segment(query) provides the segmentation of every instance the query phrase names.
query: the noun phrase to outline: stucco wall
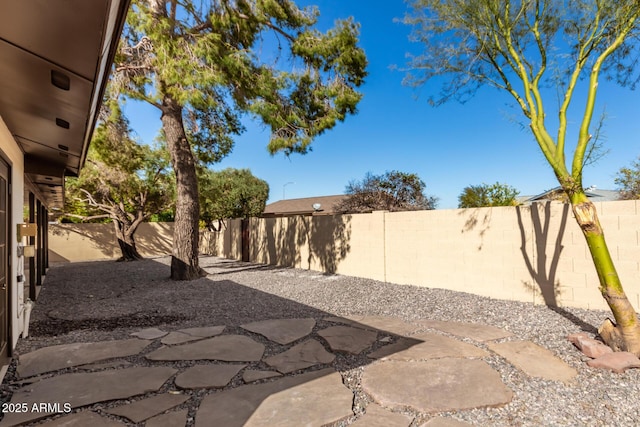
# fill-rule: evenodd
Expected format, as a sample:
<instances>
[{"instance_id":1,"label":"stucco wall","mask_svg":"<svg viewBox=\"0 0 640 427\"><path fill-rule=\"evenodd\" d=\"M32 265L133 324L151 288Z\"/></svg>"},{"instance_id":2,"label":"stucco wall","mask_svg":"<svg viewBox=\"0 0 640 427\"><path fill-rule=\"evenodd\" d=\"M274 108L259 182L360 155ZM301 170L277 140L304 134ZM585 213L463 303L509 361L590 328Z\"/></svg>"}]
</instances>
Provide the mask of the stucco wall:
<instances>
[{"instance_id":1,"label":"stucco wall","mask_svg":"<svg viewBox=\"0 0 640 427\"><path fill-rule=\"evenodd\" d=\"M607 309L598 289L598 280L583 236L568 205L557 203L544 203L531 206L407 212L376 212L369 214L250 219L250 257L252 261L369 278L395 283L457 290L496 298L588 308ZM640 312L640 200L596 203L607 241L627 294L635 308ZM228 221L225 230L219 233L204 232L207 245L203 251L240 260L240 221Z\"/></svg>"},{"instance_id":2,"label":"stucco wall","mask_svg":"<svg viewBox=\"0 0 640 427\"><path fill-rule=\"evenodd\" d=\"M9 227L10 234L8 242L10 246L11 256L11 264L8 276L10 313L11 337L11 346L14 348L19 336L23 330L22 311L24 293L21 285L18 285L17 278L18 259L17 255L16 224L23 222L24 192L24 159L23 154L0 116L0 149L5 157L9 161L11 169L11 220Z\"/></svg>"}]
</instances>

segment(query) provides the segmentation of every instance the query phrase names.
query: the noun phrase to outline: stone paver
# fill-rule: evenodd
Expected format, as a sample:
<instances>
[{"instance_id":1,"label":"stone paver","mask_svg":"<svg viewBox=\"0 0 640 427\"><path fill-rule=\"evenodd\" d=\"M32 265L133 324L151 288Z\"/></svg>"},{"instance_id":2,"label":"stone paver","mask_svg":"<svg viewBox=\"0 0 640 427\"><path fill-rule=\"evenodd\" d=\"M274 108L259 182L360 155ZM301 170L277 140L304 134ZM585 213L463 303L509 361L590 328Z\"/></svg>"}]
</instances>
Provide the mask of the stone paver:
<instances>
[{"instance_id":1,"label":"stone paver","mask_svg":"<svg viewBox=\"0 0 640 427\"><path fill-rule=\"evenodd\" d=\"M243 380L247 383L257 381L263 379L281 376L281 374L277 372L272 371L260 370L246 370L243 374Z\"/></svg>"},{"instance_id":2,"label":"stone paver","mask_svg":"<svg viewBox=\"0 0 640 427\"><path fill-rule=\"evenodd\" d=\"M354 354L358 354L372 345L376 340L377 336L377 332L348 326L332 326L318 332L318 334L325 339L333 351L339 351Z\"/></svg>"},{"instance_id":3,"label":"stone paver","mask_svg":"<svg viewBox=\"0 0 640 427\"><path fill-rule=\"evenodd\" d=\"M484 357L488 355L487 352L473 345L465 343L449 337L433 333L421 333L408 338L402 338L392 344L382 347L369 355L369 357L378 359L383 358L391 360L420 360L450 357Z\"/></svg>"},{"instance_id":4,"label":"stone paver","mask_svg":"<svg viewBox=\"0 0 640 427\"><path fill-rule=\"evenodd\" d=\"M557 357L550 351L529 341L513 341L501 343L488 343L488 347L506 359L512 364L526 373L531 376L550 380L561 381L568 381L574 378L577 374L576 370Z\"/></svg>"},{"instance_id":5,"label":"stone paver","mask_svg":"<svg viewBox=\"0 0 640 427\"><path fill-rule=\"evenodd\" d=\"M316 324L315 319L307 318L301 319L287 319L267 320L249 323L240 326L244 329L264 336L270 340L285 345L291 343L310 334Z\"/></svg>"},{"instance_id":6,"label":"stone paver","mask_svg":"<svg viewBox=\"0 0 640 427\"><path fill-rule=\"evenodd\" d=\"M128 356L137 354L152 342L135 338L126 340L89 343L79 343L59 345L42 348L20 356L16 373L21 377L27 377L70 367L93 363L111 358Z\"/></svg>"},{"instance_id":7,"label":"stone paver","mask_svg":"<svg viewBox=\"0 0 640 427\"><path fill-rule=\"evenodd\" d=\"M133 333L130 334L130 335L138 337L142 339L147 339L151 340L159 338L164 336L168 334L168 332L160 330L161 329L155 328L149 328Z\"/></svg>"},{"instance_id":8,"label":"stone paver","mask_svg":"<svg viewBox=\"0 0 640 427\"><path fill-rule=\"evenodd\" d=\"M38 404L42 402L63 404L68 403L74 408L105 401L126 398L158 390L177 370L167 367L137 367L92 373L80 373L68 374L47 378L18 390L12 395L12 402L26 403L30 408L34 403ZM53 413L48 411L40 412L10 413L6 414L0 425L13 425L42 418Z\"/></svg>"},{"instance_id":9,"label":"stone paver","mask_svg":"<svg viewBox=\"0 0 640 427\"><path fill-rule=\"evenodd\" d=\"M170 412L166 414L159 415L150 419L145 423L145 427L181 427L185 425L187 420L188 410L184 409L178 411Z\"/></svg>"},{"instance_id":10,"label":"stone paver","mask_svg":"<svg viewBox=\"0 0 640 427\"><path fill-rule=\"evenodd\" d=\"M388 332L398 335L409 335L420 329L420 326L407 322L395 317L387 316L370 316L366 315L364 316L325 317L324 320L337 323L347 324L351 326L370 330L374 330Z\"/></svg>"},{"instance_id":11,"label":"stone paver","mask_svg":"<svg viewBox=\"0 0 640 427\"><path fill-rule=\"evenodd\" d=\"M318 426L334 422L352 415L353 393L343 385L341 375L329 368L280 379L267 383L241 386L234 389L206 396L203 400L196 416L196 427L224 426L229 427L271 427L275 426L282 427Z\"/></svg>"},{"instance_id":12,"label":"stone paver","mask_svg":"<svg viewBox=\"0 0 640 427\"><path fill-rule=\"evenodd\" d=\"M397 407L408 406L422 412L438 412L504 405L512 400L513 392L503 384L498 373L482 360L445 358L418 362L386 361L365 367L362 379L363 389L378 403L386 407Z\"/></svg>"},{"instance_id":13,"label":"stone paver","mask_svg":"<svg viewBox=\"0 0 640 427\"><path fill-rule=\"evenodd\" d=\"M183 389L212 388L220 388L226 386L237 373L247 365L197 365L187 369L187 370L176 377L175 382L176 386Z\"/></svg>"},{"instance_id":14,"label":"stone paver","mask_svg":"<svg viewBox=\"0 0 640 427\"><path fill-rule=\"evenodd\" d=\"M268 365L273 367L280 372L285 374L319 364L326 364L330 363L335 359L334 355L326 351L322 345L314 339L310 339L293 347L285 352L269 357L264 360Z\"/></svg>"},{"instance_id":15,"label":"stone paver","mask_svg":"<svg viewBox=\"0 0 640 427\"><path fill-rule=\"evenodd\" d=\"M150 398L144 399L115 408L107 410L107 413L124 417L136 423L139 423L187 401L191 396L168 394L162 394Z\"/></svg>"},{"instance_id":16,"label":"stone paver","mask_svg":"<svg viewBox=\"0 0 640 427\"><path fill-rule=\"evenodd\" d=\"M397 413L392 412L381 407L375 404L370 404L366 409L366 413L352 424L350 426L359 427L408 427L412 421L412 417Z\"/></svg>"},{"instance_id":17,"label":"stone paver","mask_svg":"<svg viewBox=\"0 0 640 427\"><path fill-rule=\"evenodd\" d=\"M215 360L244 362L259 361L264 353L264 345L261 344L247 337L239 335L224 335L199 341L195 343L169 347L162 347L146 355L146 358L150 360L162 360L166 361L185 360Z\"/></svg>"},{"instance_id":18,"label":"stone paver","mask_svg":"<svg viewBox=\"0 0 640 427\"><path fill-rule=\"evenodd\" d=\"M450 418L440 417L434 417L429 420L425 423L421 424L420 427L473 427L471 424Z\"/></svg>"},{"instance_id":19,"label":"stone paver","mask_svg":"<svg viewBox=\"0 0 640 427\"><path fill-rule=\"evenodd\" d=\"M18 368L19 374L30 377L23 381L24 386L13 394L11 402L65 404L78 408L104 401L132 398L147 393L155 394L173 376L175 387L189 389L225 387L241 372L245 385L209 394L204 397L196 413L195 426L275 426L282 427L331 424L352 416L353 394L343 383L342 376L332 368L317 369L317 365L331 364L335 359L334 351L360 355L375 344L381 347L367 355L373 360L363 367L362 384L364 391L374 399L353 425L371 427L407 427L413 422L413 418L393 411L408 407L431 414L507 404L514 394L500 379L500 375L481 359L492 355L482 348L436 332L416 332L428 328L481 342L530 376L565 381L576 375L575 371L551 352L528 341L490 342L512 336L509 332L485 325L432 321L418 321L414 324L389 316L352 316L348 318L330 317L323 319L338 324L318 331L319 340L312 335L316 323L314 319L290 319L268 320L241 325L248 331L260 334L275 343L286 345L300 341L287 350L264 358L265 346L245 335L222 335L226 326L181 329L168 334L160 329L150 328L137 332L135 336L148 338L49 347L21 356ZM188 400L189 396L171 388L168 393L153 396L105 411L151 427L185 426L188 410L176 408ZM44 422L45 426L67 426L116 427L124 424L94 412L83 411ZM169 365L173 362L184 372L168 367L126 367L133 363L119 358L142 353L151 342L162 342L164 346L145 355L146 359ZM7 413L0 426L36 421L48 416L51 412ZM465 423L449 418L435 416L422 424L423 427L469 427ZM38 375L69 366L100 372L71 373L41 379ZM185 369L182 360L212 360L216 363L203 362ZM622 368L640 366L640 360L635 358ZM278 371L261 369L265 364ZM325 350L325 340L332 352Z\"/></svg>"},{"instance_id":20,"label":"stone paver","mask_svg":"<svg viewBox=\"0 0 640 427\"><path fill-rule=\"evenodd\" d=\"M420 321L421 325L455 335L459 337L467 337L479 342L490 341L505 338L512 337L514 334L499 328L487 325L473 323L453 322L430 320Z\"/></svg>"},{"instance_id":21,"label":"stone paver","mask_svg":"<svg viewBox=\"0 0 640 427\"><path fill-rule=\"evenodd\" d=\"M172 332L161 339L161 343L167 345L173 345L208 338L219 335L225 330L225 326L217 326L213 327L195 328L184 329Z\"/></svg>"},{"instance_id":22,"label":"stone paver","mask_svg":"<svg viewBox=\"0 0 640 427\"><path fill-rule=\"evenodd\" d=\"M94 427L123 427L125 424L103 417L93 412L87 411L72 414L39 424L42 427L85 427L89 426Z\"/></svg>"}]
</instances>

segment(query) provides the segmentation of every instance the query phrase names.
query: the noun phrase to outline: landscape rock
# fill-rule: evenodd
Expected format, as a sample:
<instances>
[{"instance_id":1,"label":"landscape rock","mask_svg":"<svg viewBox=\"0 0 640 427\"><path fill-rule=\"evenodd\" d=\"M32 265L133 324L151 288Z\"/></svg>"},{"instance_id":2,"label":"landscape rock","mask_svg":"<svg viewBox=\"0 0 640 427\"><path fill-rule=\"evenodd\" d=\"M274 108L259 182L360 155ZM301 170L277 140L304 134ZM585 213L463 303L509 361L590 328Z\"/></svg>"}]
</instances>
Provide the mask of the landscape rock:
<instances>
[{"instance_id":1,"label":"landscape rock","mask_svg":"<svg viewBox=\"0 0 640 427\"><path fill-rule=\"evenodd\" d=\"M263 361L284 374L319 364L326 364L330 363L335 359L335 355L328 352L325 349L317 340L310 339L293 347L285 352L267 358Z\"/></svg>"},{"instance_id":2,"label":"landscape rock","mask_svg":"<svg viewBox=\"0 0 640 427\"><path fill-rule=\"evenodd\" d=\"M632 353L628 352L614 352L605 354L597 358L587 361L587 365L594 368L608 369L617 373L621 373L630 368L640 368L640 359Z\"/></svg>"},{"instance_id":3,"label":"landscape rock","mask_svg":"<svg viewBox=\"0 0 640 427\"><path fill-rule=\"evenodd\" d=\"M590 336L585 333L576 333L568 336L568 340L571 342L581 351L587 356L593 358L597 358L605 354L612 353L613 351L610 347L606 345L602 342L590 337Z\"/></svg>"}]
</instances>

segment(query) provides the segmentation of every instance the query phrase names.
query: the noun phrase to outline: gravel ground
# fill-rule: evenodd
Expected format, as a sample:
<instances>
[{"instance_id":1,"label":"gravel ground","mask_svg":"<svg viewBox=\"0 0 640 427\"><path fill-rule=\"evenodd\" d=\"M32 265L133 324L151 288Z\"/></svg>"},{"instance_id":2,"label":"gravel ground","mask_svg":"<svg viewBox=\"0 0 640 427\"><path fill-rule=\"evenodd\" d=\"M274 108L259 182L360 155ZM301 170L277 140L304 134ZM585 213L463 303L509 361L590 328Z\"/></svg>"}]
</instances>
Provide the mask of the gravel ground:
<instances>
[{"instance_id":1,"label":"gravel ground","mask_svg":"<svg viewBox=\"0 0 640 427\"><path fill-rule=\"evenodd\" d=\"M480 426L640 426L640 370L632 369L622 374L592 369L584 363L586 358L565 339L568 334L581 331L595 333L596 327L608 316L608 312L576 309L557 310L525 303L497 300L464 293L432 288L390 284L367 279L240 263L212 257L202 257L201 264L211 275L189 283L169 281L169 257L128 263L100 262L57 265L49 270L43 289L33 312L29 338L20 340L15 355L23 354L41 347L65 343L128 338L131 332L147 327L158 327L168 331L187 327L229 325L226 332L249 334L236 326L247 322L266 319L312 317L319 321L315 331L329 324L319 320L327 316L364 314L396 316L405 320L426 319L483 323L509 330L519 339L530 340L549 349L578 371L578 377L568 384L528 377L495 354L485 360L499 372L505 384L515 392L514 400L504 407L479 409L439 414ZM354 411L359 415L371 400L360 388L361 369L368 361L366 357L338 356L333 365L342 373L345 384L355 392ZM0 400L8 401L20 382L15 379L15 360L11 365L0 390ZM206 391L193 392L194 397L186 404L192 417ZM416 417L411 427L419 426L429 416L407 411ZM137 364L149 364L146 359L140 357L129 360ZM353 423L355 416L336 424L342 426ZM266 353L279 351L269 346ZM428 286L438 286L437 282L424 284ZM94 408L104 408L106 404L99 404ZM235 379L230 387L240 383Z\"/></svg>"}]
</instances>

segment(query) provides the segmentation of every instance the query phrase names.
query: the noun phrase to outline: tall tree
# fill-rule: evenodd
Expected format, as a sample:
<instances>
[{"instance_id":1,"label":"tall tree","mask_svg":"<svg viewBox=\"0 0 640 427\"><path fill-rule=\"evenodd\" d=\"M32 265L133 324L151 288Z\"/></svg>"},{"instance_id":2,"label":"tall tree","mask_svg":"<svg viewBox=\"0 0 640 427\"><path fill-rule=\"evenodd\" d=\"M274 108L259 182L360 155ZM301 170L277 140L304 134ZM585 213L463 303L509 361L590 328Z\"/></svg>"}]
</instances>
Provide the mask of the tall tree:
<instances>
[{"instance_id":1,"label":"tall tree","mask_svg":"<svg viewBox=\"0 0 640 427\"><path fill-rule=\"evenodd\" d=\"M167 142L177 182L177 194L174 243L170 277L177 280L191 280L203 274L198 264L198 226L199 208L196 162L212 163L227 155L233 144L232 136L243 131L239 116L246 112L262 121L272 131L268 148L271 153L306 153L313 139L355 112L361 96L356 90L365 77L366 57L358 46L358 25L351 20L337 21L334 28L323 33L313 28L319 15L316 8L299 9L292 0L133 0L120 51L115 60L115 82L124 96L148 102L161 111L162 130Z\"/></svg>"},{"instance_id":2,"label":"tall tree","mask_svg":"<svg viewBox=\"0 0 640 427\"><path fill-rule=\"evenodd\" d=\"M513 206L517 204L516 198L519 193L514 187L496 182L495 184L484 184L473 186L473 185L465 187L462 192L458 197L459 203L458 208L488 207L499 206Z\"/></svg>"},{"instance_id":3,"label":"tall tree","mask_svg":"<svg viewBox=\"0 0 640 427\"><path fill-rule=\"evenodd\" d=\"M377 210L401 211L434 209L437 203L437 198L424 194L425 184L416 174L393 171L378 175L367 173L362 181L350 181L345 190L347 197L335 207L339 211L348 213L369 212Z\"/></svg>"},{"instance_id":4,"label":"tall tree","mask_svg":"<svg viewBox=\"0 0 640 427\"><path fill-rule=\"evenodd\" d=\"M200 199L200 206L201 210L200 219L210 229L216 221L219 225L222 220L232 218L247 218L261 215L264 210L269 194L269 187L267 182L254 176L249 169L238 169L229 168L219 171L213 171L207 168L199 173Z\"/></svg>"},{"instance_id":5,"label":"tall tree","mask_svg":"<svg viewBox=\"0 0 640 427\"><path fill-rule=\"evenodd\" d=\"M67 178L66 189L65 212L67 216L85 221L97 220L106 218L112 221L122 256L120 260L130 261L142 258L136 247L135 233L141 223L170 206L173 200L173 180L165 150L138 144L131 138L129 124L116 105L111 105L110 113L100 115L102 120L94 133L86 163L79 178Z\"/></svg>"},{"instance_id":6,"label":"tall tree","mask_svg":"<svg viewBox=\"0 0 640 427\"><path fill-rule=\"evenodd\" d=\"M417 71L407 78L412 85L421 85L434 77L447 76L439 95L430 100L437 105L450 99L464 100L482 85L493 86L511 95L521 110L536 141L571 203L574 215L586 239L600 282L600 291L613 313L616 324L607 319L600 329L600 334L613 349L627 350L640 355L640 327L636 313L625 293L606 244L605 237L594 206L585 194L582 181L583 169L590 156L598 127L592 123L599 81L604 73L624 84L635 84L633 69L638 57L638 46L640 8L636 0L573 0L567 1L545 0L412 0L413 11L405 22L414 26L414 38L425 45L423 53L413 58L411 66ZM572 155L567 163L567 132L569 128L568 109L575 106L582 116L577 129L577 139ZM548 109L557 102L557 124L549 119ZM557 90L544 91L547 84L554 86ZM586 84L579 84L584 77Z\"/></svg>"},{"instance_id":7,"label":"tall tree","mask_svg":"<svg viewBox=\"0 0 640 427\"><path fill-rule=\"evenodd\" d=\"M620 191L622 200L640 199L640 157L631 163L631 167L624 167L620 169L616 176L615 181Z\"/></svg>"}]
</instances>

